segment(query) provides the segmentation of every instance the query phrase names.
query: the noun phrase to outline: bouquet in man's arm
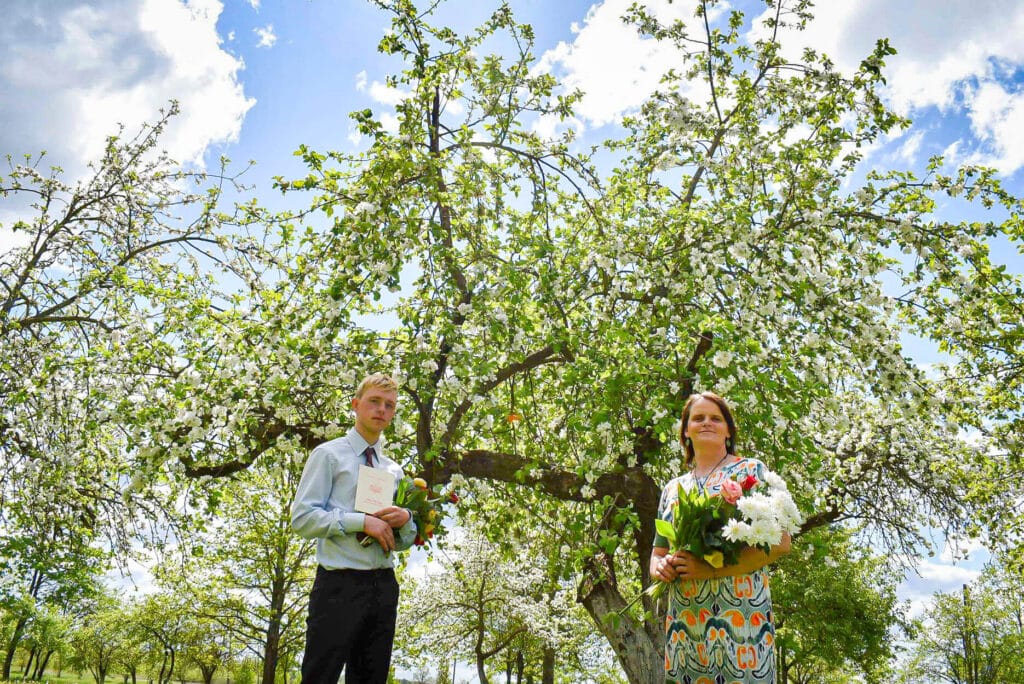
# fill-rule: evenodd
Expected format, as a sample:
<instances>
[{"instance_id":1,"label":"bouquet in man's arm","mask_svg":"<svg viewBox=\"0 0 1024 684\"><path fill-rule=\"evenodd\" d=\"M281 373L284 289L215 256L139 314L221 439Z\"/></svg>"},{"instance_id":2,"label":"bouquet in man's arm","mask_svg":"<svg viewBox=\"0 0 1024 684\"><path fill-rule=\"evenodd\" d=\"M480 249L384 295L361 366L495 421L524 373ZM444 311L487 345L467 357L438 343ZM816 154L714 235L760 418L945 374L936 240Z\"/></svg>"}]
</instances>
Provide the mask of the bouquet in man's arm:
<instances>
[{"instance_id":1,"label":"bouquet in man's arm","mask_svg":"<svg viewBox=\"0 0 1024 684\"><path fill-rule=\"evenodd\" d=\"M687 490L678 484L677 497L670 510L671 520L655 520L657 532L669 541L669 553L687 551L704 560L716 569L737 563L740 552L749 545L768 553L773 545L780 543L784 532L796 532L801 524L801 516L782 479L773 473L766 471L764 483L751 474L739 481L728 479L723 482L718 493L710 496L695 489ZM651 584L646 591L657 600L669 584L660 581Z\"/></svg>"},{"instance_id":2,"label":"bouquet in man's arm","mask_svg":"<svg viewBox=\"0 0 1024 684\"><path fill-rule=\"evenodd\" d=\"M445 531L443 524L443 512L440 506L444 503L457 503L459 499L453 490L443 494L435 493L424 479L403 477L398 482L393 505L410 511L418 532L413 543L417 546L427 545L436 536L443 535ZM367 537L359 542L365 547L374 542L373 538Z\"/></svg>"}]
</instances>

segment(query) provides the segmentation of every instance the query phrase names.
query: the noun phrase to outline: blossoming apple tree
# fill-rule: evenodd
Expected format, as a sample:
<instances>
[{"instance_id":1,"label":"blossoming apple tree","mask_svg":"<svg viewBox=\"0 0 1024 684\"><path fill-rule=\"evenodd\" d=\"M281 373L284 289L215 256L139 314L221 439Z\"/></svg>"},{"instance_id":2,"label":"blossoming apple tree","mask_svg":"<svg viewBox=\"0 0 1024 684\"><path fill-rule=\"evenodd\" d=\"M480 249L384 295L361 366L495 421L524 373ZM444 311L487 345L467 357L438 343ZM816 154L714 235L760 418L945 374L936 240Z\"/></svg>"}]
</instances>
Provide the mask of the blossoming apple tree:
<instances>
[{"instance_id":1,"label":"blossoming apple tree","mask_svg":"<svg viewBox=\"0 0 1024 684\"><path fill-rule=\"evenodd\" d=\"M859 171L867 146L909 123L886 109L878 92L890 46L882 40L853 74L843 74L824 56L807 51L797 63L783 57L777 30L806 21L808 2L772 2L759 40L743 42L744 17L735 11L713 21L713 2L698 2L692 20L665 26L639 8L629 16L642 32L679 48L680 66L602 152L580 150L571 128L551 139L533 132L537 120L569 120L577 94L560 92L553 77L535 70L530 31L503 5L480 28L465 35L432 24L409 0L376 3L394 19L379 48L402 63L388 82L400 95L397 130L388 130L369 109L352 115L369 148L355 154L299 148L309 173L279 182L281 191L310 193L310 209L279 220L274 277L244 276L250 294L226 310L194 308L169 338L168 373L153 378L129 413L140 481L157 472L207 483L249 467L256 459L297 457L312 445L339 432L354 384L364 371L391 370L404 382L390 449L428 481L489 482L491 497L468 497L476 514L508 531L548 525L565 545L565 566L579 573L578 597L634 682L654 681L660 673L661 625L650 612L613 619L645 585L660 485L683 469L674 424L688 393L709 387L731 397L741 425L740 447L786 477L806 515L805 529L858 520L877 549L896 561L926 548L925 527L956 535L982 533L976 523L1001 515L1002 524L984 530L993 545L1020 542L1020 509L1004 490L976 485L1018 463L1019 389L1000 381L1020 359L1012 342L1022 305L1020 278L990 266L989 240L997 235L1019 244L1019 205L984 168L945 171L938 158L920 176L908 171ZM954 362L948 370L921 370L902 348L905 331L939 340ZM938 199L962 196L994 212L982 223L945 221L935 212ZM964 424L983 429L984 448L973 451L956 435Z\"/></svg>"},{"instance_id":2,"label":"blossoming apple tree","mask_svg":"<svg viewBox=\"0 0 1024 684\"><path fill-rule=\"evenodd\" d=\"M122 488L131 478L121 417L142 397L135 387L149 376L178 372L167 360L174 350L167 343L195 311L227 306L235 260L262 259L260 243L249 234L252 207L240 205L226 214L220 210L223 194L241 189L238 176L184 170L159 150L158 140L178 106L173 103L133 138L122 133L109 138L102 156L81 179L69 180L58 166L45 171L46 157L7 158L9 168L0 178L0 197L13 223L3 226L13 244L0 255L0 489L0 519L10 525L15 516L66 515L65 529L79 528L106 535L120 550L126 548L133 521L145 518L167 520L151 488L144 497Z\"/></svg>"}]
</instances>

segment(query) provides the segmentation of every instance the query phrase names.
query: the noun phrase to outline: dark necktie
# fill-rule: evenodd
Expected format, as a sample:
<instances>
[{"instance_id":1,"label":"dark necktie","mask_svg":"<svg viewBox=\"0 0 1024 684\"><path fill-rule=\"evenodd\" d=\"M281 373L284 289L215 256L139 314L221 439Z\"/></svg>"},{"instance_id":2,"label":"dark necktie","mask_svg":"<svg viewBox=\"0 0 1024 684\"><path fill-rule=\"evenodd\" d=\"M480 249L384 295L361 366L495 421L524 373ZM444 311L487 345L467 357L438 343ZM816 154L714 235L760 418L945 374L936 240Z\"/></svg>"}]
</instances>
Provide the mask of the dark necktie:
<instances>
[{"instance_id":1,"label":"dark necktie","mask_svg":"<svg viewBox=\"0 0 1024 684\"><path fill-rule=\"evenodd\" d=\"M374 462L375 452L372 446L368 446L363 453L365 464L370 467L374 467Z\"/></svg>"}]
</instances>

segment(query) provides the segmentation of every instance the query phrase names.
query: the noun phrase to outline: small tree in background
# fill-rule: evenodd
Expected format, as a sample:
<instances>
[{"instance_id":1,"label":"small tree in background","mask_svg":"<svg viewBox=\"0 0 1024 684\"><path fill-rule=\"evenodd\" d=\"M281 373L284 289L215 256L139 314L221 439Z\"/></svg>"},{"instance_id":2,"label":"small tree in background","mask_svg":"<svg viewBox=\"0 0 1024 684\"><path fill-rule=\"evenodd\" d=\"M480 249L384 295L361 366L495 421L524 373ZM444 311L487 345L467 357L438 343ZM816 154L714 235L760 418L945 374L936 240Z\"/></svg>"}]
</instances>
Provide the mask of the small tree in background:
<instances>
[{"instance_id":1,"label":"small tree in background","mask_svg":"<svg viewBox=\"0 0 1024 684\"><path fill-rule=\"evenodd\" d=\"M1001 684L1024 681L1024 663L1020 656L1024 647L1024 597L1021 593L1020 576L1002 559L989 564L979 579L963 586L961 591L938 594L932 600L925 614L917 623L911 659L904 669L904 681L911 683L939 681L955 684Z\"/></svg>"}]
</instances>

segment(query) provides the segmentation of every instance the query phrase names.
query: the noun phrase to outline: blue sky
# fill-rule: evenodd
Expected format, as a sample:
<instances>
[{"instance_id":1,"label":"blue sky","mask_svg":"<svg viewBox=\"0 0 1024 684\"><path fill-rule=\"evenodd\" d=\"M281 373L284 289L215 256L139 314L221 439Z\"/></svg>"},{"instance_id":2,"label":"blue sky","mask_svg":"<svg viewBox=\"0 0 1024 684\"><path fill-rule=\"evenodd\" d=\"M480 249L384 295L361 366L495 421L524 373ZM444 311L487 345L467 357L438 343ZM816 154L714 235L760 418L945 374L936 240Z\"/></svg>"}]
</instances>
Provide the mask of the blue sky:
<instances>
[{"instance_id":1,"label":"blue sky","mask_svg":"<svg viewBox=\"0 0 1024 684\"><path fill-rule=\"evenodd\" d=\"M6 3L0 33L0 152L16 154L43 150L72 175L81 173L119 121L133 129L172 97L180 100L182 112L163 141L172 155L181 161L213 167L222 153L241 164L254 159L258 164L248 177L262 201L276 202L269 178L302 171L292 152L302 143L317 149L354 150L365 144L351 130L349 111L369 107L387 117L397 97L382 84L394 63L376 53L376 44L389 24L387 15L361 0L20 0ZM819 3L818 18L791 45L809 45L830 54L840 67L854 68L879 37L887 37L900 53L889 60L887 96L892 106L916 120L910 129L876 147L864 165L918 168L929 155L943 153L953 162L982 162L997 167L1011 191L1024 195L1024 40L1024 4L1013 0L862 0ZM637 107L673 59L670 52L640 38L618 20L629 0L515 0L511 4L518 19L535 25L538 65L586 92L574 122L586 144L614 135L620 118ZM900 593L918 604L933 591L954 589L975 575L981 557L953 566L948 549L940 557L921 561L921 577L910 578ZM452 0L441 8L441 18L462 29L482 18L494 5L476 0ZM660 15L690 16L694 2L650 1ZM1022 259L1005 247L995 258L1022 270ZM747 0L730 3L754 17L762 10ZM10 233L0 227L0 254L13 242ZM0 205L0 224L9 224L15 210ZM920 347L921 360L931 360L928 348Z\"/></svg>"}]
</instances>

